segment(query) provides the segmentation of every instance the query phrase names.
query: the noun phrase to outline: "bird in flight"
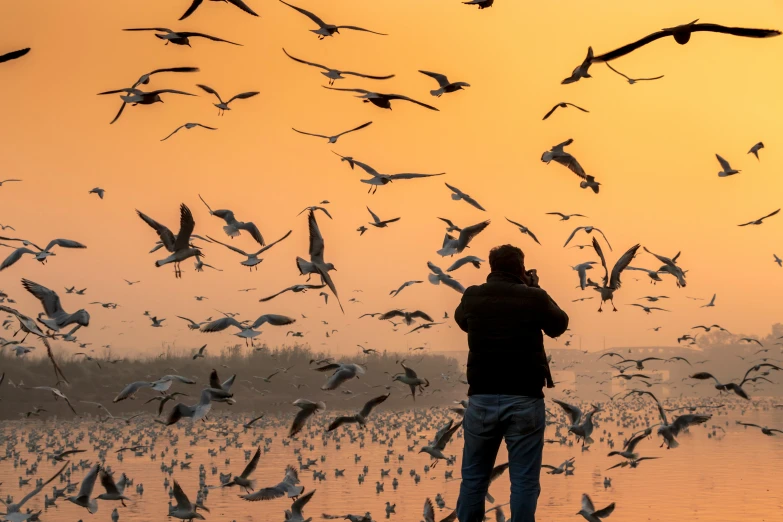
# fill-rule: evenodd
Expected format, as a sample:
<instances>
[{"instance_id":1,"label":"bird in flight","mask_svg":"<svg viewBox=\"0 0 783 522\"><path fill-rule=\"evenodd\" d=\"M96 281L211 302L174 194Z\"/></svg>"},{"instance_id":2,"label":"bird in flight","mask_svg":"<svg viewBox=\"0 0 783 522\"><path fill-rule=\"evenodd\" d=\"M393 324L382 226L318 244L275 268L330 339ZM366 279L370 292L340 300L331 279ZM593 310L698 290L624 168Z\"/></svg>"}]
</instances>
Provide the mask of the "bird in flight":
<instances>
[{"instance_id":1,"label":"bird in flight","mask_svg":"<svg viewBox=\"0 0 783 522\"><path fill-rule=\"evenodd\" d=\"M217 128L208 126L198 123L186 123L181 125L168 135L164 138L159 141L165 141L175 134L180 130L184 128L189 130L194 128L199 127L209 130L217 130Z\"/></svg>"},{"instance_id":2,"label":"bird in flight","mask_svg":"<svg viewBox=\"0 0 783 522\"><path fill-rule=\"evenodd\" d=\"M241 46L241 44L206 34L197 32L189 32L179 31L177 32L167 28L156 27L154 28L127 28L122 31L134 32L147 31L152 31L156 32L155 36L160 39L165 41L167 46L170 43L176 45L192 47L190 43L190 38L204 38L213 41L226 43L238 46Z\"/></svg>"},{"instance_id":3,"label":"bird in flight","mask_svg":"<svg viewBox=\"0 0 783 522\"><path fill-rule=\"evenodd\" d=\"M763 142L759 142L754 145L751 148L748 152L748 154L753 154L759 161L759 154L758 154L760 149L764 148L764 146Z\"/></svg>"},{"instance_id":4,"label":"bird in flight","mask_svg":"<svg viewBox=\"0 0 783 522\"><path fill-rule=\"evenodd\" d=\"M253 16L259 16L254 11L241 0L209 0L212 1L220 1L231 4L237 7L243 11ZM187 10L179 19L180 21L185 19L192 15L196 10L200 7L204 0L193 0L191 4Z\"/></svg>"},{"instance_id":5,"label":"bird in flight","mask_svg":"<svg viewBox=\"0 0 783 522\"><path fill-rule=\"evenodd\" d=\"M566 108L569 106L573 107L585 113L589 113L589 111L583 108L569 102L560 102L551 108L544 116L541 120L546 120L559 108Z\"/></svg>"},{"instance_id":6,"label":"bird in flight","mask_svg":"<svg viewBox=\"0 0 783 522\"><path fill-rule=\"evenodd\" d=\"M580 184L580 188L590 188L595 194L599 193L600 183L596 182L594 177L587 174L577 160L569 153L564 151L564 147L573 143L573 139L569 139L559 144L554 146L550 150L543 153L541 157L541 161L548 164L552 161L554 161L566 167L578 176L583 180Z\"/></svg>"},{"instance_id":7,"label":"bird in flight","mask_svg":"<svg viewBox=\"0 0 783 522\"><path fill-rule=\"evenodd\" d=\"M780 208L769 214L755 220L753 220L749 222L738 225L738 226L742 227L750 225L762 225L765 219L769 218L776 215L780 212Z\"/></svg>"},{"instance_id":8,"label":"bird in flight","mask_svg":"<svg viewBox=\"0 0 783 522\"><path fill-rule=\"evenodd\" d=\"M657 80L662 78L665 76L661 75L656 77L642 78L632 78L619 71L613 67L609 64L611 63L605 62L608 68L617 74L623 77L627 80L630 85L632 85L639 81L646 81Z\"/></svg>"},{"instance_id":9,"label":"bird in flight","mask_svg":"<svg viewBox=\"0 0 783 522\"><path fill-rule=\"evenodd\" d=\"M279 1L306 16L320 27L312 30L309 30L317 35L320 41L327 37L332 37L335 33L340 35L340 29L347 29L351 30L371 33L373 34L387 36L387 34L373 31L360 27L349 25L338 25L328 24L311 12L288 3L283 0Z\"/></svg>"},{"instance_id":10,"label":"bird in flight","mask_svg":"<svg viewBox=\"0 0 783 522\"><path fill-rule=\"evenodd\" d=\"M387 94L374 92L363 89L340 88L327 86L322 86L325 88L335 90L350 92L355 92L361 95L356 97L362 99L366 103L371 103L378 107L391 110L391 100L401 100L408 101L434 111L440 111L435 107L418 101L403 95L393 94Z\"/></svg>"},{"instance_id":11,"label":"bird in flight","mask_svg":"<svg viewBox=\"0 0 783 522\"><path fill-rule=\"evenodd\" d=\"M505 219L509 222L517 227L521 233L525 234L531 237L536 243L540 245L539 241L535 235L530 229L523 225L517 222L513 221L508 218Z\"/></svg>"},{"instance_id":12,"label":"bird in flight","mask_svg":"<svg viewBox=\"0 0 783 522\"><path fill-rule=\"evenodd\" d=\"M365 128L372 124L372 120L359 126L349 130L341 132L335 135L330 136L302 131L292 127L295 132L305 135L323 138L327 139L328 143L332 144L336 143L338 139L342 136ZM314 207L317 208L322 209L325 211L322 207Z\"/></svg>"},{"instance_id":13,"label":"bird in flight","mask_svg":"<svg viewBox=\"0 0 783 522\"><path fill-rule=\"evenodd\" d=\"M20 58L26 55L30 51L30 47L14 51L1 55L0 56L0 63L6 62Z\"/></svg>"},{"instance_id":14,"label":"bird in flight","mask_svg":"<svg viewBox=\"0 0 783 522\"><path fill-rule=\"evenodd\" d=\"M367 79L382 80L393 78L395 75L378 76L370 75L349 71L335 69L316 63L297 58L291 55L283 48L284 53L290 58L295 61L303 64L322 69L326 72L320 72L329 79L328 85L333 85L336 80L345 79L344 75L354 76Z\"/></svg>"},{"instance_id":15,"label":"bird in flight","mask_svg":"<svg viewBox=\"0 0 783 522\"><path fill-rule=\"evenodd\" d=\"M218 92L209 86L201 84L197 84L197 86L206 92L215 95L220 103L212 104L219 109L219 115L223 115L225 111L230 110L229 104L236 99L245 99L250 98L259 94L259 91L251 91L237 94L228 100L224 102Z\"/></svg>"},{"instance_id":16,"label":"bird in flight","mask_svg":"<svg viewBox=\"0 0 783 522\"><path fill-rule=\"evenodd\" d=\"M447 183L444 184L452 191L451 199L457 201L462 200L469 204L475 208L480 210L485 211L484 207L482 206L473 198L470 195L463 192L459 189Z\"/></svg>"},{"instance_id":17,"label":"bird in flight","mask_svg":"<svg viewBox=\"0 0 783 522\"><path fill-rule=\"evenodd\" d=\"M446 75L438 73L421 70L419 72L436 80L440 88L429 91L433 97L440 97L445 93L451 93L471 86L466 82L461 81L455 82L450 82Z\"/></svg>"}]
</instances>

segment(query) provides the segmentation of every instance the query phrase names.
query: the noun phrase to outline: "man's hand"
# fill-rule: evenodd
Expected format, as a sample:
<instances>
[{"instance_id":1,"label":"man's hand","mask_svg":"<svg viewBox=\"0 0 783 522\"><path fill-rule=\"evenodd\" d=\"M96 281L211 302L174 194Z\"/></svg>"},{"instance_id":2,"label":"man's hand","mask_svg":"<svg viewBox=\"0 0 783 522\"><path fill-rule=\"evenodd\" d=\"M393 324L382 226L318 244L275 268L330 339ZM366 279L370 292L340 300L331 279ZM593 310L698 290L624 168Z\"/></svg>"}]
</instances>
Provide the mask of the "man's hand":
<instances>
[{"instance_id":1,"label":"man's hand","mask_svg":"<svg viewBox=\"0 0 783 522\"><path fill-rule=\"evenodd\" d=\"M533 287L540 288L539 283L539 278L537 274L537 269L530 269L532 270L525 271L522 278L523 282L528 286Z\"/></svg>"}]
</instances>

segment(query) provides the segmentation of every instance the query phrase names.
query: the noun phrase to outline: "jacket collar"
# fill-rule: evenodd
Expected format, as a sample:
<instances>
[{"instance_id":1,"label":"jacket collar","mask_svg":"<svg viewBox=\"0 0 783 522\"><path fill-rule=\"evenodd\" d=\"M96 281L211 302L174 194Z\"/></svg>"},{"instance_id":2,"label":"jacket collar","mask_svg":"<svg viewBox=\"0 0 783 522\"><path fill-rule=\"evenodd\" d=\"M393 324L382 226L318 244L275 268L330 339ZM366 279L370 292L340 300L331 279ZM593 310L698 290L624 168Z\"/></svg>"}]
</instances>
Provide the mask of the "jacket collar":
<instances>
[{"instance_id":1,"label":"jacket collar","mask_svg":"<svg viewBox=\"0 0 783 522\"><path fill-rule=\"evenodd\" d=\"M487 282L504 282L516 284L524 284L523 280L519 277L513 274L507 272L497 271L492 271L487 277Z\"/></svg>"}]
</instances>

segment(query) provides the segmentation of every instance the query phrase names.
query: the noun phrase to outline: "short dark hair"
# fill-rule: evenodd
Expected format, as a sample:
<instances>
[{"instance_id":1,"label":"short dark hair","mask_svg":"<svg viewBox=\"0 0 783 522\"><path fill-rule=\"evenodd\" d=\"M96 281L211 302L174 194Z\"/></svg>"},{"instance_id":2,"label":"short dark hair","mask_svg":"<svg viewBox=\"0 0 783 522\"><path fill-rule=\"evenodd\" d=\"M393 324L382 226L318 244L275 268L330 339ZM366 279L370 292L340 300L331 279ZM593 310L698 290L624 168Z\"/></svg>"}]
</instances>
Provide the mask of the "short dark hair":
<instances>
[{"instance_id":1,"label":"short dark hair","mask_svg":"<svg viewBox=\"0 0 783 522\"><path fill-rule=\"evenodd\" d=\"M522 275L522 269L524 261L524 252L519 248L509 244L493 247L489 254L489 259L490 267L492 272L505 272L520 276Z\"/></svg>"}]
</instances>

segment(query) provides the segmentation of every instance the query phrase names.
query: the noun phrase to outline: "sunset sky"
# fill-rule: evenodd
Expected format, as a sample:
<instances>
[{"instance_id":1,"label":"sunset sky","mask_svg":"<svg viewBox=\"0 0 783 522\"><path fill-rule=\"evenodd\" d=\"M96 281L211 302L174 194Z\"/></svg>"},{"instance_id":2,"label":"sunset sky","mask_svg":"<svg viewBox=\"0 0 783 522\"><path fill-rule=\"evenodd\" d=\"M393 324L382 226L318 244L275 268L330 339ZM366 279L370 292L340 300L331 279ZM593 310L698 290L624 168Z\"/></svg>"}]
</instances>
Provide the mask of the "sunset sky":
<instances>
[{"instance_id":1,"label":"sunset sky","mask_svg":"<svg viewBox=\"0 0 783 522\"><path fill-rule=\"evenodd\" d=\"M310 20L276 0L248 0L258 19L222 2L205 2L188 20L178 22L190 0L117 2L44 0L0 3L0 54L31 46L28 56L0 65L2 178L24 179L0 187L0 223L17 228L0 233L44 244L56 237L86 243L87 250L61 250L44 266L27 257L0 274L0 288L16 299L21 312L37 316L41 306L19 285L23 276L59 292L66 310L89 309L93 322L77 336L98 352L105 343L119 356L158 351L164 342L188 349L207 343L214 351L235 340L229 333L191 333L176 314L201 321L223 309L250 320L269 312L299 317L293 328L265 326L260 340L278 346L289 329L307 332L304 341L319 349L352 354L358 344L396 351L427 343L434 351L467 349L466 337L451 320L419 335L358 315L397 308L420 309L439 319L456 308L460 296L451 289L427 283L427 260L445 268L455 260L438 256L445 228L438 215L463 226L493 219L466 252L486 259L492 245L519 244L544 287L571 317L571 329L585 348L672 344L693 325L718 323L736 333L764 336L780 318L783 272L773 261L773 253L783 257L783 214L758 227L737 227L783 206L783 149L780 57L783 38L760 40L697 32L685 47L665 38L611 63L632 78L665 75L661 80L631 85L600 63L591 67L592 78L561 86L591 44L598 55L657 30L697 19L726 25L783 29L783 5L772 0L755 2L751 8L730 1L590 2L522 2L502 0L482 11L454 0L292 1L331 23L363 26L390 36L347 31L319 42ZM224 272L194 273L192 262L183 263L183 279L175 280L172 267L155 268L163 253L147 254L158 236L134 214L136 208L177 231L179 203L187 203L196 217L196 233L227 241L220 218L210 217L198 194L214 208L231 208L240 220L256 222L268 243L293 230L292 236L266 253L257 273L238 265L243 258L219 245L205 244L206 261ZM688 288L677 289L671 276L653 287L643 274L627 272L615 301L619 311L599 314L597 293L579 290L575 264L597 258L590 249L562 249L567 236L580 224L602 228L615 250L604 249L610 269L619 255L637 242L666 257L683 251L678 263L687 271ZM258 299L303 281L293 259L308 254L307 218L298 211L326 199L334 220L317 215L346 314L331 300L326 307L317 290L258 303ZM281 48L297 57L341 69L397 77L384 81L348 78L335 85L402 94L439 107L439 113L398 101L390 112L362 102L349 93L326 90L319 70L290 61ZM158 74L145 89L174 88L199 96L164 96L165 103L127 108L117 123L109 125L120 104L118 96L96 96L97 92L129 86L141 75L159 67L198 66L199 74ZM352 170L331 151L357 158L382 172L448 173L438 178L394 182L369 196L361 170ZM541 153L570 137L575 141L567 150L602 184L599 196L579 188L579 179L562 165L541 163ZM242 47L193 38L191 48L164 44L151 33L121 31L133 27L159 27L202 32L241 43ZM428 94L437 84L416 70L438 71L472 86L437 99ZM255 98L235 101L223 117L195 83L208 84L227 98L244 91L261 91ZM649 316L628 304L645 295L668 295L660 305L673 311ZM370 120L374 124L331 145L290 128L333 135ZM355 229L370 220L367 205L382 218L402 217L386 229L371 229L361 237ZM479 270L466 266L451 274L466 286L484 281L489 263ZM476 198L488 212L451 199L445 181ZM742 173L718 179L717 152ZM568 101L590 110L560 109L546 122L540 119L556 102ZM159 140L187 121L220 128L183 130L164 143ZM504 217L528 225L544 246L519 233ZM388 294L406 280L425 280L392 299ZM632 264L653 269L661 264L643 252ZM565 222L544 213L554 211L588 215ZM166 319L164 328L151 328L143 310ZM231 243L248 251L257 248L245 233ZM708 299L717 292L716 307L704 309L688 296ZM765 143L760 162L746 152L759 140ZM65 295L64 286L87 287L87 296ZM117 301L117 311L87 304L92 301ZM107 190L104 201L87 192L95 186ZM586 244L590 237L579 233L573 243ZM122 279L142 280L131 288Z\"/></svg>"}]
</instances>

